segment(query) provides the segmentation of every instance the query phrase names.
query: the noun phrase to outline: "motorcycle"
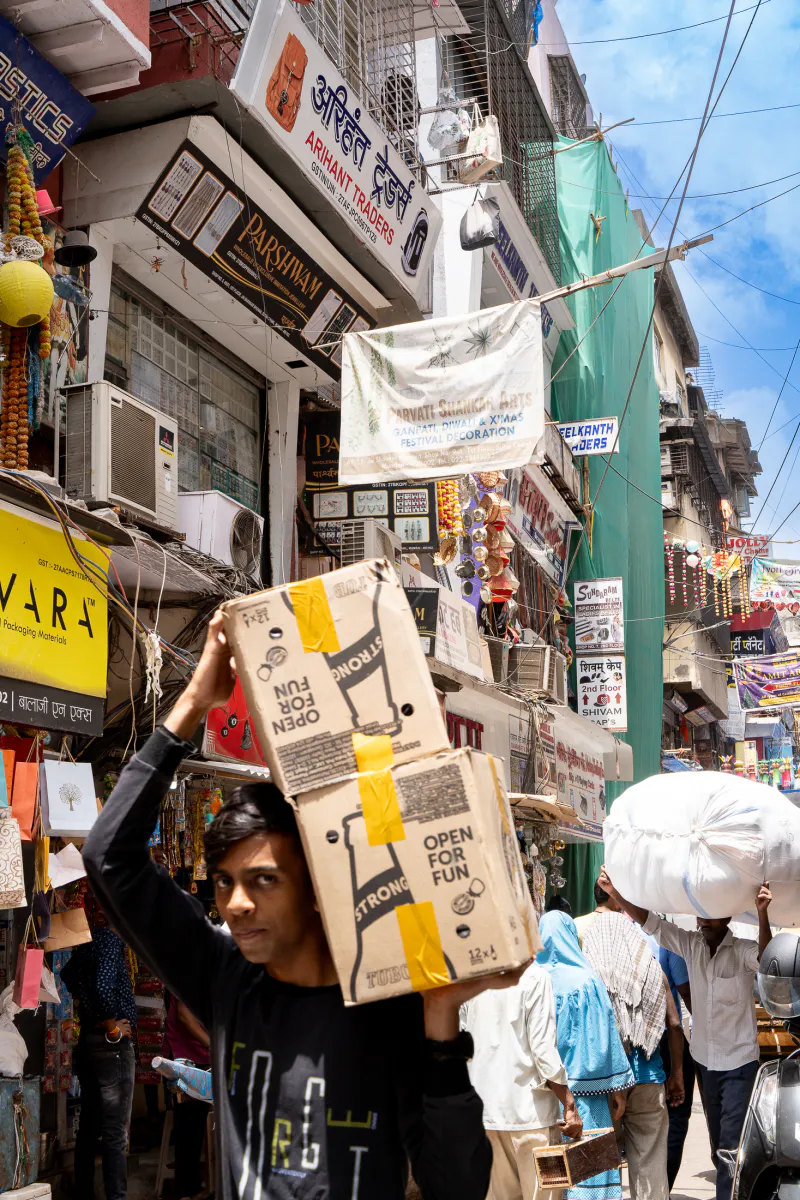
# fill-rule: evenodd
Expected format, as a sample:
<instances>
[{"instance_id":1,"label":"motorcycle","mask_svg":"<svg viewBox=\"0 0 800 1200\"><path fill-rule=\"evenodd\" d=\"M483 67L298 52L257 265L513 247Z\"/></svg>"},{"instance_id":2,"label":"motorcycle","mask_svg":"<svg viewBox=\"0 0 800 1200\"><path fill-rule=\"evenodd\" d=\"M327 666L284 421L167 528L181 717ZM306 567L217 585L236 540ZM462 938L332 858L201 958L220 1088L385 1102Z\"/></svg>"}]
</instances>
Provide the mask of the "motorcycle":
<instances>
[{"instance_id":1,"label":"motorcycle","mask_svg":"<svg viewBox=\"0 0 800 1200\"><path fill-rule=\"evenodd\" d=\"M757 1075L737 1150L718 1149L718 1158L727 1165L733 1177L732 1200L800 1200L800 1048L786 1058L765 1064ZM796 1035L800 1030L797 1022L787 1022L787 1028Z\"/></svg>"}]
</instances>

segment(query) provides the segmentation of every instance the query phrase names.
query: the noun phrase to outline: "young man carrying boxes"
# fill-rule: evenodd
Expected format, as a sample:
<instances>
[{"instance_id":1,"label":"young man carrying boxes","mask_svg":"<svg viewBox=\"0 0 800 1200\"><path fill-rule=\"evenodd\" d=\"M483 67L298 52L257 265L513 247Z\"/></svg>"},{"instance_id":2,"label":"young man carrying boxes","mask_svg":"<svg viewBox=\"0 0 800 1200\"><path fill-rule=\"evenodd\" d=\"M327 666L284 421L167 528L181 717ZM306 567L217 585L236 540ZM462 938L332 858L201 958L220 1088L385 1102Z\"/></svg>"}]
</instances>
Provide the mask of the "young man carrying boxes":
<instances>
[{"instance_id":1,"label":"young man carrying boxes","mask_svg":"<svg viewBox=\"0 0 800 1200\"><path fill-rule=\"evenodd\" d=\"M538 944L527 907L511 909L519 856L495 768L445 754L416 763L415 755L441 752L445 734L410 612L394 598L399 586L387 565L363 564L326 577L326 587L295 585L233 603L225 614L254 722L275 778L291 793L306 778L319 788L298 798L301 829L325 915L326 935L292 808L272 784L247 785L225 805L207 833L206 854L219 908L234 937L210 927L188 897L151 860L146 847L163 799L192 734L211 707L227 701L235 679L220 616L214 618L196 674L165 723L128 765L86 843L84 858L95 893L125 938L211 1031L221 1195L225 1200L279 1197L403 1198L408 1160L427 1200L483 1200L492 1163L479 1100L468 1080L469 1037L459 1033L459 1005L482 990L513 984L521 972L479 973L525 964ZM251 647L234 631L239 607L242 629L261 632ZM492 923L489 904L493 889L501 890L500 917ZM415 990L380 1003L350 1007L359 1001ZM307 739L319 728L318 755ZM444 912L457 924L452 939ZM449 905L432 898L437 887Z\"/></svg>"}]
</instances>

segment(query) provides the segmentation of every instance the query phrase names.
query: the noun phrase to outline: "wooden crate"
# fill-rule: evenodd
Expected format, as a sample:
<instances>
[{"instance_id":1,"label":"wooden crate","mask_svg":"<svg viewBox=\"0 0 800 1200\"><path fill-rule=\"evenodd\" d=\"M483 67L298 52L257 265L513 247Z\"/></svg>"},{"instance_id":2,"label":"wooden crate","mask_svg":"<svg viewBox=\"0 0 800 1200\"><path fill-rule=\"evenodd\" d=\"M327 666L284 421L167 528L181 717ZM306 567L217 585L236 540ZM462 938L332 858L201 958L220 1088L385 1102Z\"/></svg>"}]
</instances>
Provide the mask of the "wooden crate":
<instances>
[{"instance_id":1,"label":"wooden crate","mask_svg":"<svg viewBox=\"0 0 800 1200\"><path fill-rule=\"evenodd\" d=\"M574 1186L601 1172L620 1167L621 1162L614 1128L592 1131L580 1139L534 1150L534 1155L539 1185L542 1189L554 1189Z\"/></svg>"}]
</instances>

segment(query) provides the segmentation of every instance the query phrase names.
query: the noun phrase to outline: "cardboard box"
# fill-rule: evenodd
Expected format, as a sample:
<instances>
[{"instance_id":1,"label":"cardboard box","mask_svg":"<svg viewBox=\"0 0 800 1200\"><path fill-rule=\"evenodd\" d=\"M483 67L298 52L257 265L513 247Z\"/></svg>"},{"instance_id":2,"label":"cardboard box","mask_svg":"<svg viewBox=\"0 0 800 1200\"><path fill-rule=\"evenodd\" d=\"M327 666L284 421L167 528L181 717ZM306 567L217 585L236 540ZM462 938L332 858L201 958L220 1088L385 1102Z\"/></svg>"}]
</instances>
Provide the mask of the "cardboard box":
<instances>
[{"instance_id":1,"label":"cardboard box","mask_svg":"<svg viewBox=\"0 0 800 1200\"><path fill-rule=\"evenodd\" d=\"M389 737L395 762L404 762L446 749L449 742L412 613L393 567L385 560L369 560L328 574L231 601L223 606L224 624L259 741L276 784L287 794L301 793L380 765L373 758L376 737Z\"/></svg>"},{"instance_id":2,"label":"cardboard box","mask_svg":"<svg viewBox=\"0 0 800 1200\"><path fill-rule=\"evenodd\" d=\"M523 871L512 815L502 783L502 763L475 750L453 751L363 775L301 796L296 801L301 834L346 1005L361 1003L517 967L541 949L535 915Z\"/></svg>"}]
</instances>

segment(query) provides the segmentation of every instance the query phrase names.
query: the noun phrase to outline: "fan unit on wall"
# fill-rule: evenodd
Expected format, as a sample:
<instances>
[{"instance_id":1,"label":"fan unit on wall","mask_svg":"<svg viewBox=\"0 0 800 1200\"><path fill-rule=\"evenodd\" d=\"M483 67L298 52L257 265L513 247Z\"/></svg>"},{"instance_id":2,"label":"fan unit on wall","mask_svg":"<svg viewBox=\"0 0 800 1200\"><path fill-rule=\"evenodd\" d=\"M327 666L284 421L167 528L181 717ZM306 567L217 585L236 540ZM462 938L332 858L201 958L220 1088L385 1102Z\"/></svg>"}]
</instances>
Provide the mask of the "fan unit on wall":
<instances>
[{"instance_id":1,"label":"fan unit on wall","mask_svg":"<svg viewBox=\"0 0 800 1200\"><path fill-rule=\"evenodd\" d=\"M375 519L355 519L341 521L341 536L340 549L342 566L352 565L366 559L386 558L399 569L402 557L402 542L398 535Z\"/></svg>"},{"instance_id":2,"label":"fan unit on wall","mask_svg":"<svg viewBox=\"0 0 800 1200\"><path fill-rule=\"evenodd\" d=\"M176 529L178 489L178 427L174 420L108 382L63 388L66 401L65 428L65 449L66 463L65 488L68 495L87 501L118 505L169 529Z\"/></svg>"},{"instance_id":3,"label":"fan unit on wall","mask_svg":"<svg viewBox=\"0 0 800 1200\"><path fill-rule=\"evenodd\" d=\"M565 706L568 700L567 681L567 658L552 646L519 644L510 650L507 683L518 687L528 694L545 695L554 703Z\"/></svg>"},{"instance_id":4,"label":"fan unit on wall","mask_svg":"<svg viewBox=\"0 0 800 1200\"><path fill-rule=\"evenodd\" d=\"M248 508L218 491L182 492L178 505L178 529L185 534L187 544L204 553L245 573L251 579L260 584L260 566L263 519Z\"/></svg>"}]
</instances>

